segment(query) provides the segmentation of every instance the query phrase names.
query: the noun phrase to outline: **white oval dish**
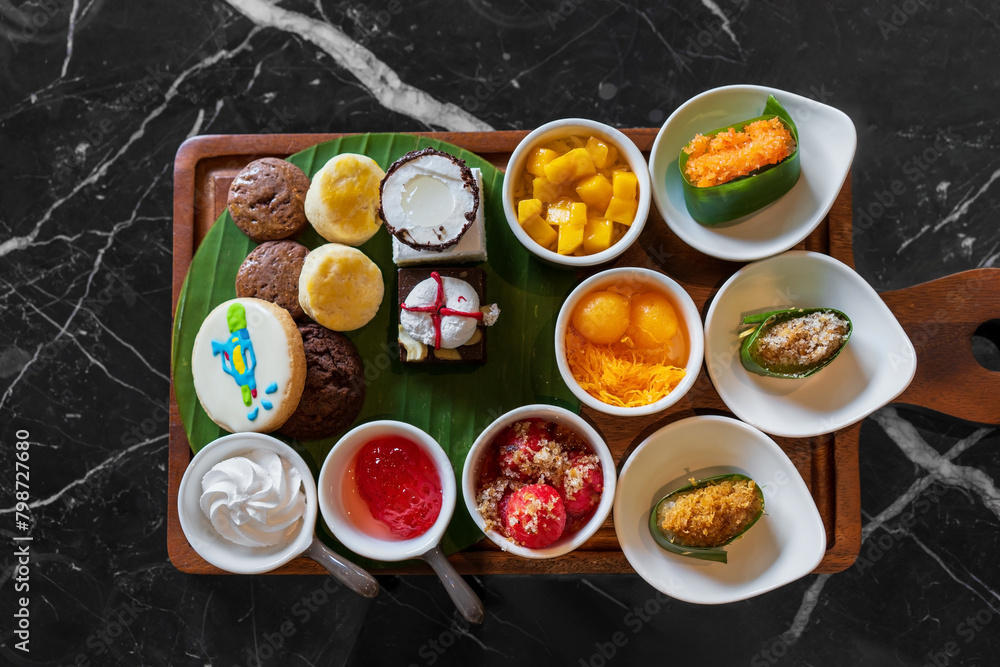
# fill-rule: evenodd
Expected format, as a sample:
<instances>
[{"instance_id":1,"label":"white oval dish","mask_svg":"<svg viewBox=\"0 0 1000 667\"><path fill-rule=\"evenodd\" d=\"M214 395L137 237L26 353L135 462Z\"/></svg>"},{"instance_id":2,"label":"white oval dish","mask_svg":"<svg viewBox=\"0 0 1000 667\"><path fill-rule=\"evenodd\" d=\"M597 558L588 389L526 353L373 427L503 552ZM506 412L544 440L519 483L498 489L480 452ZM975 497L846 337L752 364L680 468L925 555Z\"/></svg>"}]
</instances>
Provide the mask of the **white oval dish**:
<instances>
[{"instance_id":1,"label":"white oval dish","mask_svg":"<svg viewBox=\"0 0 1000 667\"><path fill-rule=\"evenodd\" d=\"M478 527L496 544L505 551L527 558L539 559L552 558L571 552L589 539L605 521L613 506L616 486L616 470L615 461L607 445L595 429L580 416L561 407L541 404L522 406L504 414L487 427L474 442L467 456L462 475L462 489L466 507ZM482 459L494 439L505 429L518 421L530 418L535 418L558 423L576 432L598 456L602 466L604 485L600 502L591 519L576 533L570 537L561 539L551 546L539 550L517 545L493 530L486 532L484 519L477 509L477 484Z\"/></svg>"},{"instance_id":2,"label":"white oval dish","mask_svg":"<svg viewBox=\"0 0 1000 667\"><path fill-rule=\"evenodd\" d=\"M651 192L648 169L642 153L632 141L620 131L606 124L581 118L569 118L549 122L532 131L520 142L512 153L506 167L502 193L504 212L511 231L524 247L538 257L550 263L563 266L578 267L594 266L607 262L621 255L639 236L645 224L651 204ZM521 174L531 149L540 144L573 135L585 135L599 137L613 144L625 158L638 180L637 210L633 223L621 239L606 250L586 256L561 255L539 245L524 231L518 221L514 199L515 175Z\"/></svg>"},{"instance_id":3,"label":"white oval dish","mask_svg":"<svg viewBox=\"0 0 1000 667\"><path fill-rule=\"evenodd\" d=\"M788 437L810 437L832 432L857 422L894 399L910 384L916 369L915 349L901 326L874 289L850 267L827 255L805 251L793 251L742 267L720 288L707 311L705 325L705 353L707 370L722 400L738 417L768 433ZM851 338L839 356L827 367L806 379L785 379L761 376L745 370L740 360L740 323L745 315L793 307L830 307L843 311L854 323Z\"/></svg>"},{"instance_id":4,"label":"white oval dish","mask_svg":"<svg viewBox=\"0 0 1000 667\"><path fill-rule=\"evenodd\" d=\"M614 508L614 522L618 540L629 563L644 580L658 590L677 599L698 604L722 604L750 598L789 583L811 572L821 561L826 549L826 531L812 496L795 467L778 445L764 433L735 419L717 416L697 416L674 422L653 433L634 450L622 468ZM690 477L698 479L734 471L750 476L762 488L765 498L765 514L744 536L727 546L728 564L691 559L665 551L654 540L649 530L649 513L664 495L684 485Z\"/></svg>"},{"instance_id":5,"label":"white oval dish","mask_svg":"<svg viewBox=\"0 0 1000 667\"><path fill-rule=\"evenodd\" d=\"M681 105L668 118L657 135L650 156L649 168L655 205L671 230L687 244L708 255L731 261L749 261L771 256L792 248L816 228L830 210L850 169L857 143L857 134L853 122L842 111L799 95L757 85L731 85L706 91ZM686 207L677 159L682 148L697 134L759 116L770 93L785 107L798 129L801 177L793 189L772 204L738 221L712 227L702 225L692 218Z\"/></svg>"},{"instance_id":6,"label":"white oval dish","mask_svg":"<svg viewBox=\"0 0 1000 667\"><path fill-rule=\"evenodd\" d=\"M580 283L568 296L561 307L557 317L554 340L557 364L563 380L578 399L590 408L608 414L619 416L642 416L662 411L679 401L695 383L702 365L704 349L704 337L700 313L691 297L680 284L664 274L653 270L635 267L620 267L598 273ZM575 379L566 360L565 339L574 308L586 294L596 290L604 289L616 283L635 284L651 283L668 294L685 325L688 338L689 352L685 376L673 391L659 401L645 406L631 407L622 407L610 405L592 396L583 389Z\"/></svg>"}]
</instances>

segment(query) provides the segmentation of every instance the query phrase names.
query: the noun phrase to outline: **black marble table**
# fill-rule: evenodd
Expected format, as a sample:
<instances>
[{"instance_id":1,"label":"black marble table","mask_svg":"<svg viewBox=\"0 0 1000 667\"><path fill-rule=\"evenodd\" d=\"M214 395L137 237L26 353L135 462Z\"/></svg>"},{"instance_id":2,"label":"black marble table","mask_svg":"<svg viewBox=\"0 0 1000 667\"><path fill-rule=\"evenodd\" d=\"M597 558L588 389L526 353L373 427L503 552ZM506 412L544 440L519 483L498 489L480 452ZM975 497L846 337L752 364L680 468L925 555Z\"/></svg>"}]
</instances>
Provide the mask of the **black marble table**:
<instances>
[{"instance_id":1,"label":"black marble table","mask_svg":"<svg viewBox=\"0 0 1000 667\"><path fill-rule=\"evenodd\" d=\"M171 171L174 153L187 136L215 133L529 129L555 117L586 116L624 127L659 125L681 102L708 88L731 83L759 83L805 95L847 111L859 130L853 181L856 268L877 289L894 289L969 268L993 266L1000 255L1000 123L997 112L1000 11L986 0L808 3L714 0L683 3L428 1L331 2L243 0L177 3L116 0L6 0L0 3L0 484L0 591L0 663L12 665L207 665L662 664L664 657L713 665L989 665L1000 651L1000 490L1000 431L890 405L864 422L861 445L863 543L857 564L839 575L813 575L752 600L720 607L700 607L664 598L635 575L471 578L489 610L485 624L471 629L459 620L438 581L429 577L384 577L379 597L365 601L314 577L191 576L176 572L165 554L167 410L170 365ZM30 441L29 533L16 526L16 441ZM1000 369L995 329L974 341L983 362ZM17 635L20 597L29 596L28 635ZM30 544L28 570L18 568L22 545Z\"/></svg>"}]
</instances>

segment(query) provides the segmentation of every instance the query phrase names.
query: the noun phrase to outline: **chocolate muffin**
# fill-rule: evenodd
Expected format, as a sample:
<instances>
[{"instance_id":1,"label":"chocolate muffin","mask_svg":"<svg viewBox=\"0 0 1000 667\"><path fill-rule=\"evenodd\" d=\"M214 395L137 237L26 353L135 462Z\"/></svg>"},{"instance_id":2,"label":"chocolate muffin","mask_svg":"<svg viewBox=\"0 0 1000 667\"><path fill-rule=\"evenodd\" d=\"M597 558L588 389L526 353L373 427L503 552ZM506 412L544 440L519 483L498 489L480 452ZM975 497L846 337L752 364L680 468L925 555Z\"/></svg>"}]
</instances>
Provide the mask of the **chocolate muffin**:
<instances>
[{"instance_id":1,"label":"chocolate muffin","mask_svg":"<svg viewBox=\"0 0 1000 667\"><path fill-rule=\"evenodd\" d=\"M305 258L309 251L305 246L290 240L265 242L252 251L246 258L238 271L235 284L237 296L258 298L275 304L285 309L297 321L306 317L299 303L298 292L299 279Z\"/></svg>"},{"instance_id":2,"label":"chocolate muffin","mask_svg":"<svg viewBox=\"0 0 1000 667\"><path fill-rule=\"evenodd\" d=\"M236 176L231 185L228 198L229 211L236 224L249 238L258 243L289 238L299 234L308 223L304 209L305 196L310 184L309 178L295 165L277 158L263 158L251 162Z\"/></svg>"},{"instance_id":3,"label":"chocolate muffin","mask_svg":"<svg viewBox=\"0 0 1000 667\"><path fill-rule=\"evenodd\" d=\"M307 372L304 390L296 410L278 431L283 435L301 440L319 439L336 435L351 425L361 410L366 394L363 365L359 354L353 343L345 336L314 323L298 325L304 346Z\"/></svg>"}]
</instances>

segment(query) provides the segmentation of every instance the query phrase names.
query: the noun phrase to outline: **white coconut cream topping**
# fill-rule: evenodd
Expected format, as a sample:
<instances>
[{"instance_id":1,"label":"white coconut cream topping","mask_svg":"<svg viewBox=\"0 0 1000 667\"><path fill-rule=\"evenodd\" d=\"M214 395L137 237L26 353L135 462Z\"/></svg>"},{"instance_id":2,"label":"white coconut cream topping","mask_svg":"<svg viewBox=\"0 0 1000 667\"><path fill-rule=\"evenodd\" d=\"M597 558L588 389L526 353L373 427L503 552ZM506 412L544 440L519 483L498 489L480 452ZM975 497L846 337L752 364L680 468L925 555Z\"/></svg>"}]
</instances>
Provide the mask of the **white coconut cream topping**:
<instances>
[{"instance_id":1,"label":"white coconut cream topping","mask_svg":"<svg viewBox=\"0 0 1000 667\"><path fill-rule=\"evenodd\" d=\"M412 156L408 154L391 167L382 185L381 213L390 232L403 243L418 249L443 249L456 244L475 219L480 204L478 186L469 169L464 163L449 155L436 152Z\"/></svg>"},{"instance_id":2,"label":"white coconut cream topping","mask_svg":"<svg viewBox=\"0 0 1000 667\"><path fill-rule=\"evenodd\" d=\"M441 277L444 294L443 304L437 313L440 323L440 348L449 349L457 348L468 342L474 335L480 320L474 317L446 313L453 311L468 313L479 313L480 307L479 298L474 288L466 281L449 277ZM435 312L422 312L408 309L434 307L438 301L438 282L433 278L428 278L415 286L407 296L400 312L400 323L410 337L431 347L435 347L436 335Z\"/></svg>"}]
</instances>

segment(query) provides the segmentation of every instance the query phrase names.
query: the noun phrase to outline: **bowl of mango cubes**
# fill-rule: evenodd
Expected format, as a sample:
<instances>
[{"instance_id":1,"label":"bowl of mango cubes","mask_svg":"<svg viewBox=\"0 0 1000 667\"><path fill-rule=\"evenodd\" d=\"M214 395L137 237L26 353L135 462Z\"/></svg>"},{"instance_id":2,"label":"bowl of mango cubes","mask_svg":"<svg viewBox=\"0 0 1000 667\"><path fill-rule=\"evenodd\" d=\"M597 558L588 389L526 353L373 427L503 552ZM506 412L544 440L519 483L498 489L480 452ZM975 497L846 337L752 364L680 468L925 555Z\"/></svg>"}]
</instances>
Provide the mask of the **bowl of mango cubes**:
<instances>
[{"instance_id":1,"label":"bowl of mango cubes","mask_svg":"<svg viewBox=\"0 0 1000 667\"><path fill-rule=\"evenodd\" d=\"M550 122L529 133L514 150L507 165L503 188L503 206L509 226L522 245L536 256L552 264L575 267L594 266L610 261L624 252L639 236L649 213L651 194L649 172L642 154L633 142L621 132L605 124L585 119L570 118Z\"/></svg>"}]
</instances>

